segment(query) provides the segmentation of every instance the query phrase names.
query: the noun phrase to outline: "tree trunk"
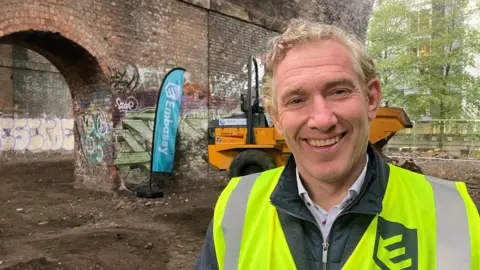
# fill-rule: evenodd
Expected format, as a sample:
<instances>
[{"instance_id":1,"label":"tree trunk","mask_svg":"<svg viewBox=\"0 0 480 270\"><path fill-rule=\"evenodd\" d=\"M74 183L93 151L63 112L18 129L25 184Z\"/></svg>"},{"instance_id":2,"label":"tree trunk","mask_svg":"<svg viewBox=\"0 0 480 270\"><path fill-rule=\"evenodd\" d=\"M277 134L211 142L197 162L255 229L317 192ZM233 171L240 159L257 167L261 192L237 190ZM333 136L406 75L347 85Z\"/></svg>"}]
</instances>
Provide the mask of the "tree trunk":
<instances>
[{"instance_id":1,"label":"tree trunk","mask_svg":"<svg viewBox=\"0 0 480 270\"><path fill-rule=\"evenodd\" d=\"M440 150L443 151L444 145L445 122L443 121L445 118L445 110L443 102L440 102L440 126L439 145Z\"/></svg>"}]
</instances>

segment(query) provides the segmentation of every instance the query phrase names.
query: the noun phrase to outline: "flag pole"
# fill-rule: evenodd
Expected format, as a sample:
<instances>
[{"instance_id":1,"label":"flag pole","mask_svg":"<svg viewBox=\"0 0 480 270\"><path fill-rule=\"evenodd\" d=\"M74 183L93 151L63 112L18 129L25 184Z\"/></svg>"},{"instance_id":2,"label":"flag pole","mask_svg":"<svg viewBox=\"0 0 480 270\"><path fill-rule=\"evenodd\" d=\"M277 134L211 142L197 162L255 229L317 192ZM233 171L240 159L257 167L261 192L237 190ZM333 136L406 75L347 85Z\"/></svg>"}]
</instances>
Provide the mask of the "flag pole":
<instances>
[{"instance_id":1,"label":"flag pole","mask_svg":"<svg viewBox=\"0 0 480 270\"><path fill-rule=\"evenodd\" d=\"M170 70L165 76L160 87L158 96L157 97L156 107L155 111L154 120L152 141L151 154L149 177L149 186L147 190L141 190L136 192L136 196L143 198L160 198L164 197L164 192L161 190L153 191L152 186L154 175L154 158L156 157L155 152L157 149L156 140L156 136L162 136L157 134L156 135L157 127L157 121L158 113L159 109L166 109L164 108L160 108L162 97L165 98L166 92L165 85L167 81L173 73L177 71L182 71L182 78L183 76L183 72L185 72L184 68L177 67ZM181 90L180 92L179 102L181 103ZM183 85L178 86L183 88ZM179 121L176 118L175 121ZM183 82L183 78L181 81Z\"/></svg>"}]
</instances>

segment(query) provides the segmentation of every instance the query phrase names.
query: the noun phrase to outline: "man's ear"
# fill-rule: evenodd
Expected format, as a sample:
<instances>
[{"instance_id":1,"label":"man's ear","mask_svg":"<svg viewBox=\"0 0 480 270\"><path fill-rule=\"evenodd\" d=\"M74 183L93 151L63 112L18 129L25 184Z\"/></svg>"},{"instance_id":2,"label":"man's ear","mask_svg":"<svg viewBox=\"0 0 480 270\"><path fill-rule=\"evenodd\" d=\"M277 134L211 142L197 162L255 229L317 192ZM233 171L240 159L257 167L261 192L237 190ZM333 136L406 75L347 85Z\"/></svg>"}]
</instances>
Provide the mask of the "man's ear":
<instances>
[{"instance_id":1,"label":"man's ear","mask_svg":"<svg viewBox=\"0 0 480 270\"><path fill-rule=\"evenodd\" d=\"M368 117L370 121L373 121L376 117L377 112L380 107L382 96L382 92L380 80L379 81L376 77L375 79L370 80L367 86L369 91L367 95Z\"/></svg>"},{"instance_id":2,"label":"man's ear","mask_svg":"<svg viewBox=\"0 0 480 270\"><path fill-rule=\"evenodd\" d=\"M280 123L278 115L277 110L270 105L267 105L266 108L267 111L270 116L271 117L275 127L278 133L283 136L283 130Z\"/></svg>"}]
</instances>

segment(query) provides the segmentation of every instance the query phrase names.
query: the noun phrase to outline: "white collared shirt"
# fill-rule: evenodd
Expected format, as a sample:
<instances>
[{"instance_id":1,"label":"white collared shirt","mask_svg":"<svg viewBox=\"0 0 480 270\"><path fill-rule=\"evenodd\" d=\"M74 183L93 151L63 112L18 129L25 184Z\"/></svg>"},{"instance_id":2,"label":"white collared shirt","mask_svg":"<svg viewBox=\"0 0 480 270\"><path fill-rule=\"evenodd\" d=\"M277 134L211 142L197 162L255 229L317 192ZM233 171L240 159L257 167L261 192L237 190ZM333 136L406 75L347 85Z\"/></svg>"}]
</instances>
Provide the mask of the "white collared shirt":
<instances>
[{"instance_id":1,"label":"white collared shirt","mask_svg":"<svg viewBox=\"0 0 480 270\"><path fill-rule=\"evenodd\" d=\"M308 193L303 185L298 172L298 168L296 169L297 183L299 196L300 196L314 217L321 232L325 241L327 238L333 223L336 218L351 201L355 199L358 195L365 179L366 171L368 163L368 154L366 158L366 163L364 168L361 174L349 189L345 197L340 204L336 205L331 208L330 212L328 212L313 202L308 194Z\"/></svg>"}]
</instances>

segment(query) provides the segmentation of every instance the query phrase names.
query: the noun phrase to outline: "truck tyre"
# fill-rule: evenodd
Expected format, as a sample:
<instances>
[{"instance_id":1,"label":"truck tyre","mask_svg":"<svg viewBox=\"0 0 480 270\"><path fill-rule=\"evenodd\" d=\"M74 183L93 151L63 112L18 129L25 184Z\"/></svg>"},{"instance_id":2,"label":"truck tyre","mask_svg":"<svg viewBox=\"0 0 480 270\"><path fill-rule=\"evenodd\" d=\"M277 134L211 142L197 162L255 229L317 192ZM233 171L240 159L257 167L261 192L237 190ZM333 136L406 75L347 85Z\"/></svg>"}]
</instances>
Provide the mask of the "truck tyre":
<instances>
[{"instance_id":1,"label":"truck tyre","mask_svg":"<svg viewBox=\"0 0 480 270\"><path fill-rule=\"evenodd\" d=\"M272 158L268 154L263 151L259 150L247 150L240 153L235 157L230 165L229 170L229 176L232 178L265 171L275 168L275 164Z\"/></svg>"}]
</instances>

